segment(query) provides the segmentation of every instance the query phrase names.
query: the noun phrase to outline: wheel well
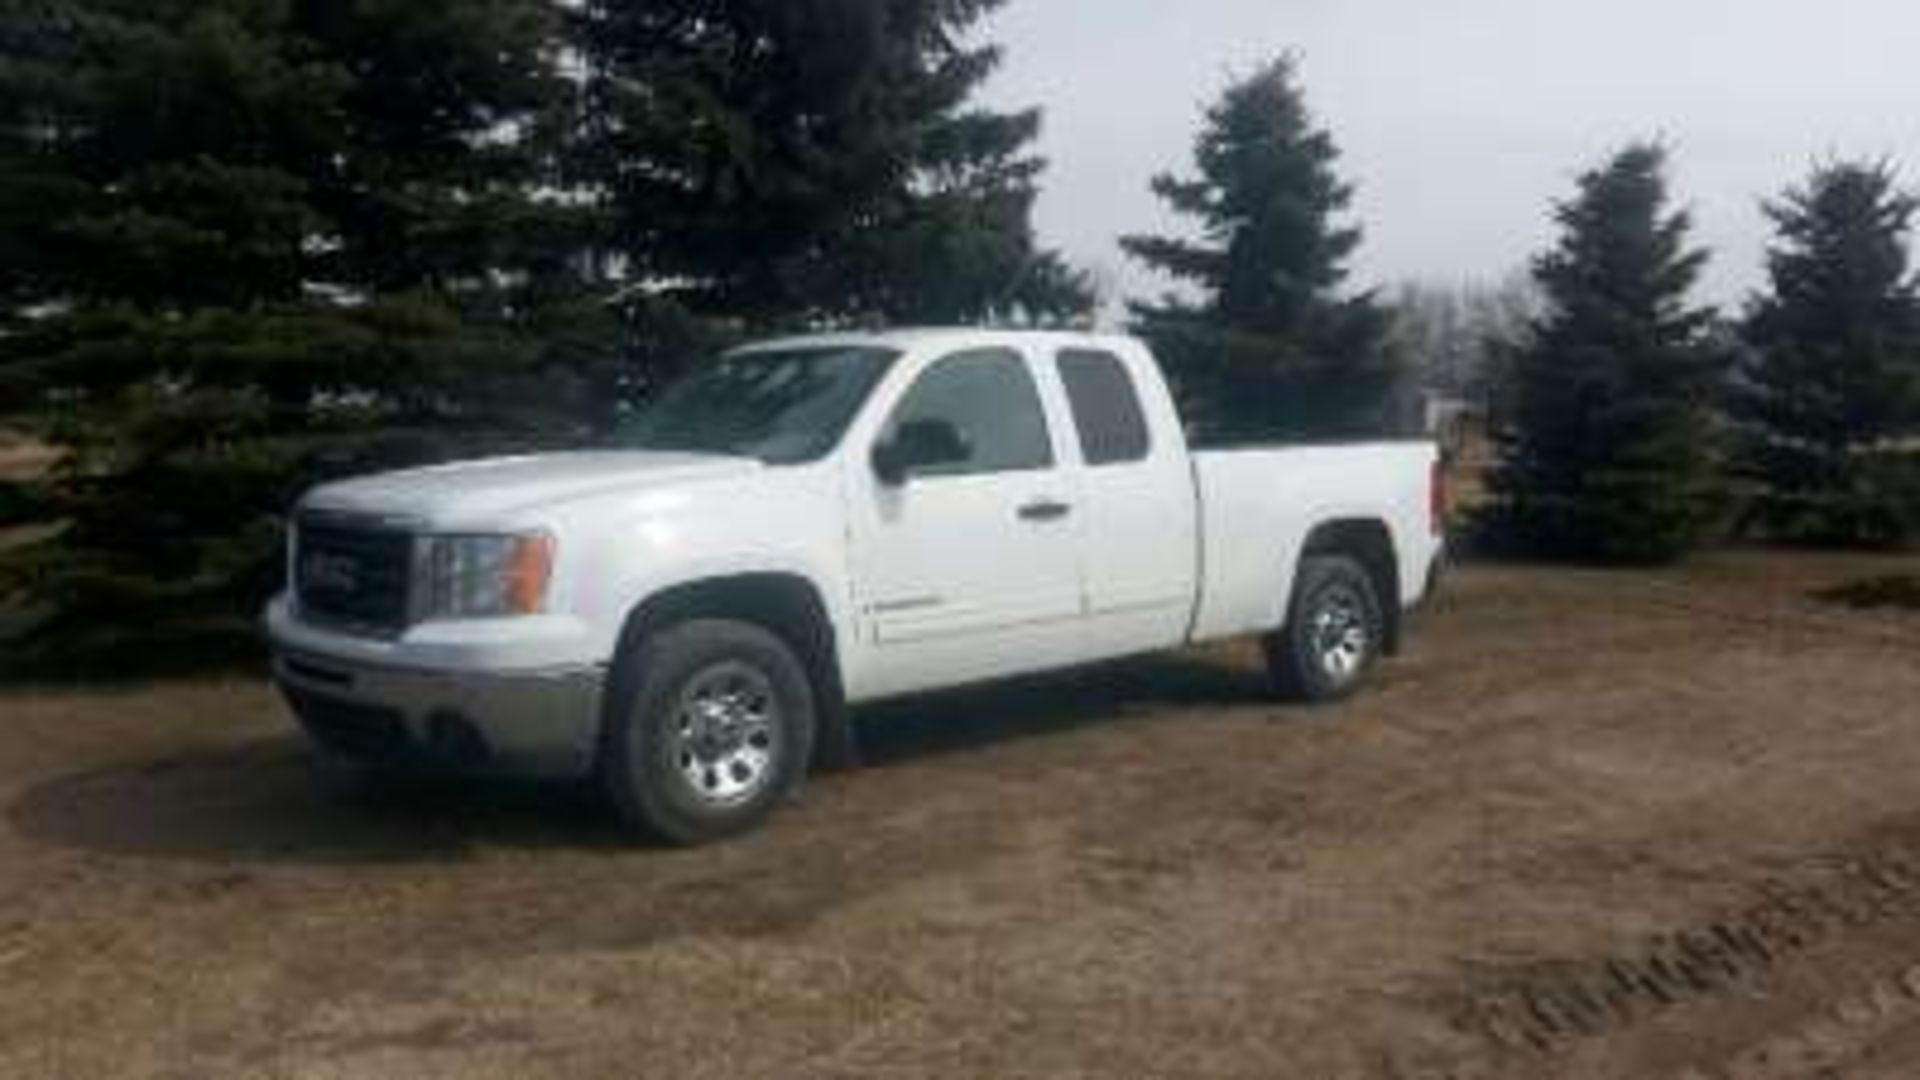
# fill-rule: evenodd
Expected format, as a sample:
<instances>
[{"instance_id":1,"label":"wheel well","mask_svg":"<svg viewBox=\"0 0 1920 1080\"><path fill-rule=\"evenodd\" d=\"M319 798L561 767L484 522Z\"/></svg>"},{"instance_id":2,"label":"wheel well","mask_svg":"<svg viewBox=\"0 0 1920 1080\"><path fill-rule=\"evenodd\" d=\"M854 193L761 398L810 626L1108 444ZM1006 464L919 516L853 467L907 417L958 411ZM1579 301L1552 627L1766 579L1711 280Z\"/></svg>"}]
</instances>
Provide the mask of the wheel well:
<instances>
[{"instance_id":1,"label":"wheel well","mask_svg":"<svg viewBox=\"0 0 1920 1080\"><path fill-rule=\"evenodd\" d=\"M774 633L794 649L810 675L816 698L816 708L823 733L836 732L846 723L844 693L841 679L836 634L822 598L811 582L794 574L750 574L694 582L664 590L640 603L627 617L616 648L615 665L652 632L691 619L730 619L756 624ZM615 707L621 695L609 694L609 707ZM818 745L832 740L815 739Z\"/></svg>"},{"instance_id":2,"label":"wheel well","mask_svg":"<svg viewBox=\"0 0 1920 1080\"><path fill-rule=\"evenodd\" d=\"M1348 519L1325 523L1314 529L1303 548L1303 557L1315 555L1344 555L1357 561L1369 574L1381 603L1385 630L1384 650L1389 654L1397 653L1401 642L1402 597L1399 564L1392 536L1385 523L1376 519Z\"/></svg>"}]
</instances>

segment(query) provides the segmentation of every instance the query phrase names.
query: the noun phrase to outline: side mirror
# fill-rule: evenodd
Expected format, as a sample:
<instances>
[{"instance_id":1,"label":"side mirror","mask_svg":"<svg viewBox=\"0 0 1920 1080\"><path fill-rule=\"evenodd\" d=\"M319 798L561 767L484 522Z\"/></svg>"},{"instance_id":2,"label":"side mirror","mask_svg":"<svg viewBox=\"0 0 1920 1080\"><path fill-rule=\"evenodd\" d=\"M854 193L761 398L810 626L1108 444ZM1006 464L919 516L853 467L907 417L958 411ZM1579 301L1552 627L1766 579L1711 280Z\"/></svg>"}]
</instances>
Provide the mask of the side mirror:
<instances>
[{"instance_id":1,"label":"side mirror","mask_svg":"<svg viewBox=\"0 0 1920 1080\"><path fill-rule=\"evenodd\" d=\"M972 457L972 449L964 435L949 421L933 418L924 418L906 422L899 427L891 438L875 447L872 457L873 470L884 485L893 486L901 485L916 472L964 463Z\"/></svg>"}]
</instances>

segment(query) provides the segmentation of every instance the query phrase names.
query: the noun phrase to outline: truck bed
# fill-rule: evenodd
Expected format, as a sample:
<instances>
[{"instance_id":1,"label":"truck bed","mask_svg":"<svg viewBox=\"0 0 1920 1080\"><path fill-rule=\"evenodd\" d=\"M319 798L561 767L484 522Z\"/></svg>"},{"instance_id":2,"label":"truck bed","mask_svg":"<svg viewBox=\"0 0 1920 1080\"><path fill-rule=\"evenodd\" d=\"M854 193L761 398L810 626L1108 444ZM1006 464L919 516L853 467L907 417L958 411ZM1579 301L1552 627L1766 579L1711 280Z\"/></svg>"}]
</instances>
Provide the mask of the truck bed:
<instances>
[{"instance_id":1,"label":"truck bed","mask_svg":"<svg viewBox=\"0 0 1920 1080\"><path fill-rule=\"evenodd\" d=\"M1425 441L1385 441L1373 443L1201 450L1192 454L1201 534L1200 586L1190 638L1196 642L1263 632L1283 623L1295 567L1312 528L1344 520L1385 521L1398 559L1399 603L1408 607L1420 598L1431 566L1443 543L1432 527L1429 486L1438 454L1435 444Z\"/></svg>"}]
</instances>

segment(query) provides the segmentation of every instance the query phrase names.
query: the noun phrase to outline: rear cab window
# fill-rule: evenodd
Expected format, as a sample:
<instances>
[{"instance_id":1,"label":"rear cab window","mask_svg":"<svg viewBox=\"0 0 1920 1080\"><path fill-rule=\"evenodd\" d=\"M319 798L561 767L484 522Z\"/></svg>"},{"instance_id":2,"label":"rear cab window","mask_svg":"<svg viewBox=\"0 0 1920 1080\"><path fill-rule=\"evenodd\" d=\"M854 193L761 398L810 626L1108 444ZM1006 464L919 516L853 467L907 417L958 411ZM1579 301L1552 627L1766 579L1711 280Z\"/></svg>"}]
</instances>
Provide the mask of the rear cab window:
<instances>
[{"instance_id":1,"label":"rear cab window","mask_svg":"<svg viewBox=\"0 0 1920 1080\"><path fill-rule=\"evenodd\" d=\"M1090 349L1063 349L1057 355L1057 366L1074 416L1084 460L1090 468L1141 462L1153 451L1151 433L1133 380L1123 361L1112 353Z\"/></svg>"}]
</instances>

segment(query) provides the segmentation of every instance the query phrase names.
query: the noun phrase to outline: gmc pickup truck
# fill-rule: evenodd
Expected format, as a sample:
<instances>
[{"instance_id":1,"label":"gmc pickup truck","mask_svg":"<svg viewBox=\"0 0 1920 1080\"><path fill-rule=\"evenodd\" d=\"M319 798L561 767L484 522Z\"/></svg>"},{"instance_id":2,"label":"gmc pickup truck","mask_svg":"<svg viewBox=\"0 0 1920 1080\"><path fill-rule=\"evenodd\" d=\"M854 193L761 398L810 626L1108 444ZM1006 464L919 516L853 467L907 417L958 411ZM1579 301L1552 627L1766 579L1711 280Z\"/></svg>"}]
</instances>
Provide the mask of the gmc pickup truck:
<instances>
[{"instance_id":1,"label":"gmc pickup truck","mask_svg":"<svg viewBox=\"0 0 1920 1080\"><path fill-rule=\"evenodd\" d=\"M1443 495L1435 447L1421 442L1191 452L1163 376L1144 345L1126 337L965 329L805 337L750 345L698 368L632 420L616 449L481 461L356 479L315 489L295 508L288 589L266 612L278 686L325 758L372 769L427 764L464 770L597 779L624 820L677 844L712 841L753 828L798 785L810 766L851 757L848 707L885 698L1236 637L1261 637L1277 692L1310 703L1348 696L1400 640L1403 614L1428 592L1441 554Z\"/></svg>"}]
</instances>

